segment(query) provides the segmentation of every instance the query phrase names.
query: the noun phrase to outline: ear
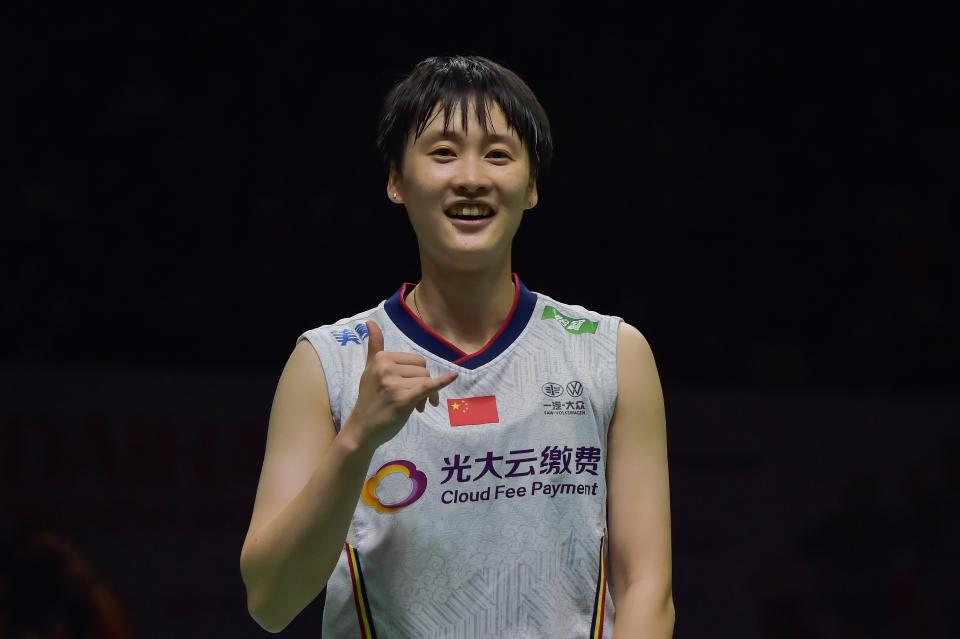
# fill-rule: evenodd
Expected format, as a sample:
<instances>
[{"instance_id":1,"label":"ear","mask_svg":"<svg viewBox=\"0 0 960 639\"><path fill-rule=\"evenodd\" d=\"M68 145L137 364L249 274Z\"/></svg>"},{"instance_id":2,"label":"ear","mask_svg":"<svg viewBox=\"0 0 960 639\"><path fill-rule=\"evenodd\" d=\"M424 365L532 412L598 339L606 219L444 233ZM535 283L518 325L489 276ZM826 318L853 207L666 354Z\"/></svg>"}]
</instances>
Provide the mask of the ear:
<instances>
[{"instance_id":1,"label":"ear","mask_svg":"<svg viewBox=\"0 0 960 639\"><path fill-rule=\"evenodd\" d=\"M535 207L538 202L538 194L536 182L532 179L531 179L528 185L526 203L524 210L530 209Z\"/></svg>"},{"instance_id":2,"label":"ear","mask_svg":"<svg viewBox=\"0 0 960 639\"><path fill-rule=\"evenodd\" d=\"M397 204L402 203L402 192L400 186L401 180L396 171L395 165L391 164L388 177L387 186L387 196L390 201Z\"/></svg>"}]
</instances>

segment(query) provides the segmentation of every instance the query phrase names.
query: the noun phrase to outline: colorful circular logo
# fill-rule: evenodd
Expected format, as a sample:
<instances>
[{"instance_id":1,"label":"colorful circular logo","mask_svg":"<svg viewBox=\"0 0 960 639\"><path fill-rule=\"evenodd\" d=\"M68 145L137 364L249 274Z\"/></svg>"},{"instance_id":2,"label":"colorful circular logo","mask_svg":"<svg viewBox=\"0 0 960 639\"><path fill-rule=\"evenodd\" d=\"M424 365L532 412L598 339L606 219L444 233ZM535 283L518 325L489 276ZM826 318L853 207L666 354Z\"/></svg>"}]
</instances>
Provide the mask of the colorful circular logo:
<instances>
[{"instance_id":1,"label":"colorful circular logo","mask_svg":"<svg viewBox=\"0 0 960 639\"><path fill-rule=\"evenodd\" d=\"M416 502L425 492L427 485L427 476L411 462L404 460L394 460L384 464L378 471L365 482L361 491L361 500L367 505L374 508L381 513L395 513ZM405 498L398 502L385 504L380 501L376 492L380 483L385 477L395 473L402 473L412 481L412 490Z\"/></svg>"}]
</instances>

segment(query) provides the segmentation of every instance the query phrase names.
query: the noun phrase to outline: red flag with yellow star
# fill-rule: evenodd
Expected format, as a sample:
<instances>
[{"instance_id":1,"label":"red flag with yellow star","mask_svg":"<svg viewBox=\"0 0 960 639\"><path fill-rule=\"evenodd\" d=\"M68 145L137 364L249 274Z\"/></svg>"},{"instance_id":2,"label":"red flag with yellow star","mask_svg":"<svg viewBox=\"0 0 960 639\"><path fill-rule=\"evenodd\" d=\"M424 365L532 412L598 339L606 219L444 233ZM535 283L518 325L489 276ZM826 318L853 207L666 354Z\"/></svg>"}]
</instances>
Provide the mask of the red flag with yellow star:
<instances>
[{"instance_id":1,"label":"red flag with yellow star","mask_svg":"<svg viewBox=\"0 0 960 639\"><path fill-rule=\"evenodd\" d=\"M485 396L449 399L447 401L449 417L451 426L475 425L489 423L500 423L496 403L496 399L494 395Z\"/></svg>"}]
</instances>

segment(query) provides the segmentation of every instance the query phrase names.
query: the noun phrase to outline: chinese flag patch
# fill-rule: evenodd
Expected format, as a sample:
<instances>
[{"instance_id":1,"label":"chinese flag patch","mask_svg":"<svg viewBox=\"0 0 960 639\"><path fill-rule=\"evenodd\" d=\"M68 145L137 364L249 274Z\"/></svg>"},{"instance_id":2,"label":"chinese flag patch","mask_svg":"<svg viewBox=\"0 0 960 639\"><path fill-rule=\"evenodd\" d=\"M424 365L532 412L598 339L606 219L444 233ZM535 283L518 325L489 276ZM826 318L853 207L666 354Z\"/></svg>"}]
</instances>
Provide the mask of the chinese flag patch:
<instances>
[{"instance_id":1,"label":"chinese flag patch","mask_svg":"<svg viewBox=\"0 0 960 639\"><path fill-rule=\"evenodd\" d=\"M494 395L485 396L449 399L447 401L449 418L451 426L475 425L489 423L500 423L496 403L496 399Z\"/></svg>"}]
</instances>

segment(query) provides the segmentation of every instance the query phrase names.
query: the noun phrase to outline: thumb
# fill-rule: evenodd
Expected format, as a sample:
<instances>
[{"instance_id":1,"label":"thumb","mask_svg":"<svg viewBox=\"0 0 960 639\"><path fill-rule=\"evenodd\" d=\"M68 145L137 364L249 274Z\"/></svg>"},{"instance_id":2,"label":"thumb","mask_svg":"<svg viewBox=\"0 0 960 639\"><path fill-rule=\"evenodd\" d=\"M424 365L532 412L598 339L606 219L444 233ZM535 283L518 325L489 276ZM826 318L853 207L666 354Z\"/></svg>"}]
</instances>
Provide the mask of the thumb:
<instances>
[{"instance_id":1,"label":"thumb","mask_svg":"<svg viewBox=\"0 0 960 639\"><path fill-rule=\"evenodd\" d=\"M367 362L371 361L375 354L384 350L384 341L382 332L377 323L373 320L366 320L366 324L368 332L368 338L367 343L368 347L367 354Z\"/></svg>"}]
</instances>

